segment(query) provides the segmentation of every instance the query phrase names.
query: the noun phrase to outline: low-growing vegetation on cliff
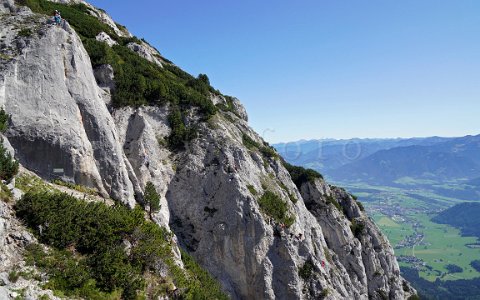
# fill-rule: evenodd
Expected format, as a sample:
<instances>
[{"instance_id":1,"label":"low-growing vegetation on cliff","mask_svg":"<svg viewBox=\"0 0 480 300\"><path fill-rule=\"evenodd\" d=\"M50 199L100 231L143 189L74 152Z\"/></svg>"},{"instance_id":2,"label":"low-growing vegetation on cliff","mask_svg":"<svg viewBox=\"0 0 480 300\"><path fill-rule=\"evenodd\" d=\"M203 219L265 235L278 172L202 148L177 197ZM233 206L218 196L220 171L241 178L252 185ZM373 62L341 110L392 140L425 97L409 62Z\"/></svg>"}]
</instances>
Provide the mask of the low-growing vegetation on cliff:
<instances>
[{"instance_id":1,"label":"low-growing vegetation on cliff","mask_svg":"<svg viewBox=\"0 0 480 300\"><path fill-rule=\"evenodd\" d=\"M266 191L260 198L258 201L261 209L270 217L274 219L278 223L283 224L288 227L292 225L295 221L295 217L289 214L288 209L288 203L284 201L277 195L270 191Z\"/></svg>"},{"instance_id":2,"label":"low-growing vegetation on cliff","mask_svg":"<svg viewBox=\"0 0 480 300\"><path fill-rule=\"evenodd\" d=\"M311 260L307 260L303 265L304 266L300 267L298 272L300 277L305 280L307 280L311 278L315 271L313 262Z\"/></svg>"},{"instance_id":3,"label":"low-growing vegetation on cliff","mask_svg":"<svg viewBox=\"0 0 480 300\"><path fill-rule=\"evenodd\" d=\"M242 141L245 147L246 147L250 150L253 150L258 149L265 157L270 158L276 158L279 156L278 155L275 151L268 143L260 144L252 139L249 135L244 133L242 136Z\"/></svg>"},{"instance_id":4,"label":"low-growing vegetation on cliff","mask_svg":"<svg viewBox=\"0 0 480 300\"><path fill-rule=\"evenodd\" d=\"M3 140L0 136L0 180L4 180L9 181L13 178L18 171L19 165L17 161L12 157L10 153L8 153L6 149L3 145Z\"/></svg>"},{"instance_id":5,"label":"low-growing vegetation on cliff","mask_svg":"<svg viewBox=\"0 0 480 300\"><path fill-rule=\"evenodd\" d=\"M3 145L3 137L0 136L0 180L10 181L17 173L19 168L19 164L12 156ZM3 108L0 111L0 134L6 131L8 124L9 115L5 112Z\"/></svg>"},{"instance_id":6,"label":"low-growing vegetation on cliff","mask_svg":"<svg viewBox=\"0 0 480 300\"><path fill-rule=\"evenodd\" d=\"M2 107L0 110L0 133L4 133L6 131L8 124L9 116Z\"/></svg>"},{"instance_id":7,"label":"low-growing vegetation on cliff","mask_svg":"<svg viewBox=\"0 0 480 300\"><path fill-rule=\"evenodd\" d=\"M16 205L16 213L35 234L39 241L51 247L49 251L38 245L30 246L26 254L27 263L34 264L47 274L49 279L46 287L55 290L59 295L84 297L90 299L118 299L119 294L124 299L136 299L153 298L163 295L176 295L184 299L226 299L218 284L208 273L200 268L185 252L181 255L186 267L183 271L174 262L172 251L172 235L168 231L145 219L144 211L138 207L132 210L120 205L110 207L102 203L85 202L63 193L43 191L39 192L29 191Z\"/></svg>"},{"instance_id":8,"label":"low-growing vegetation on cliff","mask_svg":"<svg viewBox=\"0 0 480 300\"><path fill-rule=\"evenodd\" d=\"M303 184L309 182L313 182L314 180L318 178L322 179L323 177L321 174L316 171L312 169L307 169L299 166L295 166L290 164L285 161L282 162L284 166L290 174L292 180L299 189L300 189Z\"/></svg>"}]
</instances>

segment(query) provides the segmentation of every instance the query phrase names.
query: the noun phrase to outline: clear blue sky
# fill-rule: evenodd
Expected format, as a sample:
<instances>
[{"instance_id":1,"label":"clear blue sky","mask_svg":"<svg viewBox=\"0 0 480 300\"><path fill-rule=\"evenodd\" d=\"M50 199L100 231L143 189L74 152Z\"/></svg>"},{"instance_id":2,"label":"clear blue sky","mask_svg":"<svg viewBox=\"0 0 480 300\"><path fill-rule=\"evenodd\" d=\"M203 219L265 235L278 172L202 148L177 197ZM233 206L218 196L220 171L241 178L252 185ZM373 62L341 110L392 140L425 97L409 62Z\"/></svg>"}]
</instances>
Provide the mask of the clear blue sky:
<instances>
[{"instance_id":1,"label":"clear blue sky","mask_svg":"<svg viewBox=\"0 0 480 300\"><path fill-rule=\"evenodd\" d=\"M117 22L127 26L132 33L147 40L169 59L191 74L207 73L213 85L224 93L238 97L248 109L250 124L270 142L319 138L443 136L457 136L480 133L480 0L440 1L436 0L368 1L307 0L303 1L279 0L231 0L119 1L91 0L92 4L108 11Z\"/></svg>"}]
</instances>

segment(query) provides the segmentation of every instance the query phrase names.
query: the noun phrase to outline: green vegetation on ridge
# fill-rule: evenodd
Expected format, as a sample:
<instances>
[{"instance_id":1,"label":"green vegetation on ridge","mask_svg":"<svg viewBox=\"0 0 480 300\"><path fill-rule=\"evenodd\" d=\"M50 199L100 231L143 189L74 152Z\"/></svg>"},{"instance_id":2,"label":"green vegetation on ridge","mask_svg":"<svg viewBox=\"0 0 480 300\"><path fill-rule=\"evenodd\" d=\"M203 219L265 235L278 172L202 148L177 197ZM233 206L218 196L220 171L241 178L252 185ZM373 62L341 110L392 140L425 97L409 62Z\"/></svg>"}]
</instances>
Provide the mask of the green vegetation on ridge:
<instances>
[{"instance_id":1,"label":"green vegetation on ridge","mask_svg":"<svg viewBox=\"0 0 480 300\"><path fill-rule=\"evenodd\" d=\"M62 193L41 191L43 192L27 192L15 207L17 215L35 234L39 240L53 248L47 251L38 246L31 246L26 253L27 262L34 264L50 277L46 286L67 296L77 296L92 299L105 299L121 294L123 299L141 299L145 297L152 298L172 293L172 283L176 285L183 299L226 299L218 284L185 253L181 255L186 267L183 271L173 261L171 234L155 224L146 220L142 209L138 208L132 210L120 205L109 207L101 203L88 203ZM159 272L167 266L167 277L162 277Z\"/></svg>"},{"instance_id":2,"label":"green vegetation on ridge","mask_svg":"<svg viewBox=\"0 0 480 300\"><path fill-rule=\"evenodd\" d=\"M3 145L3 138L0 137L0 180L3 180L10 181L15 175L18 172L19 164L11 155Z\"/></svg>"},{"instance_id":3,"label":"green vegetation on ridge","mask_svg":"<svg viewBox=\"0 0 480 300\"><path fill-rule=\"evenodd\" d=\"M295 166L290 164L283 160L283 164L290 174L292 180L299 189L304 183L311 182L318 178L322 179L323 178L321 174L316 171L312 169L307 169L299 166Z\"/></svg>"},{"instance_id":4,"label":"green vegetation on ridge","mask_svg":"<svg viewBox=\"0 0 480 300\"><path fill-rule=\"evenodd\" d=\"M244 133L242 136L242 141L244 145L247 149L252 150L258 149L264 156L270 158L274 158L278 157L278 155L275 151L268 143L264 142L263 145L257 142L251 138L248 134Z\"/></svg>"}]
</instances>

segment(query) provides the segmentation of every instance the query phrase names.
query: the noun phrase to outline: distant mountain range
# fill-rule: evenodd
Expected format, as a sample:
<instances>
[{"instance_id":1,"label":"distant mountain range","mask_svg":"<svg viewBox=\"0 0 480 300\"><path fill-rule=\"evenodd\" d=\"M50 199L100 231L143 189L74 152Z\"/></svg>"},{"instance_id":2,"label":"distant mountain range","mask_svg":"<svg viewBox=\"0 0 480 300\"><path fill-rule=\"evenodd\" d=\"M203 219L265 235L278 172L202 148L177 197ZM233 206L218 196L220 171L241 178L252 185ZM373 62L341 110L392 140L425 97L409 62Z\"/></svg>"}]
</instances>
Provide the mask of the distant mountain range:
<instances>
[{"instance_id":1,"label":"distant mountain range","mask_svg":"<svg viewBox=\"0 0 480 300\"><path fill-rule=\"evenodd\" d=\"M428 138L392 139L364 139L330 140L315 140L280 143L273 145L282 156L288 161L295 164L309 167L323 172L335 169L347 164L363 159L376 152L393 148L410 146L414 145L423 146L428 146L449 141L449 138L433 137Z\"/></svg>"},{"instance_id":2,"label":"distant mountain range","mask_svg":"<svg viewBox=\"0 0 480 300\"><path fill-rule=\"evenodd\" d=\"M480 189L480 178L475 178L477 179L470 180L467 184L475 187L479 187Z\"/></svg>"},{"instance_id":3,"label":"distant mountain range","mask_svg":"<svg viewBox=\"0 0 480 300\"><path fill-rule=\"evenodd\" d=\"M375 139L325 140L303 141L291 143L283 143L274 145L283 157L291 163L316 169L335 181L348 182L365 182L371 184L384 185L401 184L406 181L423 182L446 182L459 181L480 188L480 135L455 138L445 138L437 137L402 139Z\"/></svg>"}]
</instances>

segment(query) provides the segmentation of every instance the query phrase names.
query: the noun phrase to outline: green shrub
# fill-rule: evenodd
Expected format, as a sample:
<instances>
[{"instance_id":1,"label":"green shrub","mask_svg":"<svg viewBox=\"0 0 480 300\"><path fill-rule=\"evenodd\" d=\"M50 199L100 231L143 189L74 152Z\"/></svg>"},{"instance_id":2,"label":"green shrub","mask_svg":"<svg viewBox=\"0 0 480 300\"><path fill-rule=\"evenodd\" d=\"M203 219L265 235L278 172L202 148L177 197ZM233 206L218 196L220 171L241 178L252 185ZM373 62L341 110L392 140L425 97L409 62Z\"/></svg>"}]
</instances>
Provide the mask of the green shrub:
<instances>
[{"instance_id":1,"label":"green shrub","mask_svg":"<svg viewBox=\"0 0 480 300\"><path fill-rule=\"evenodd\" d=\"M355 220L352 220L351 223L350 228L355 237L359 238L360 239L363 233L365 226L363 223L360 223Z\"/></svg>"},{"instance_id":2,"label":"green shrub","mask_svg":"<svg viewBox=\"0 0 480 300\"><path fill-rule=\"evenodd\" d=\"M0 180L4 180L9 181L18 173L19 165L19 164L16 160L15 161L11 155L3 145L3 138L0 137Z\"/></svg>"},{"instance_id":3,"label":"green shrub","mask_svg":"<svg viewBox=\"0 0 480 300\"><path fill-rule=\"evenodd\" d=\"M171 128L171 132L167 139L168 146L172 150L182 150L185 146L185 142L193 139L197 136L197 132L195 128L185 126L183 118L182 113L178 107L174 107L174 109L169 113L168 120Z\"/></svg>"},{"instance_id":4,"label":"green shrub","mask_svg":"<svg viewBox=\"0 0 480 300\"><path fill-rule=\"evenodd\" d=\"M282 189L288 194L289 198L293 204L297 203L298 199L291 193L290 192L287 187L284 183L280 181L279 184Z\"/></svg>"},{"instance_id":5,"label":"green shrub","mask_svg":"<svg viewBox=\"0 0 480 300\"><path fill-rule=\"evenodd\" d=\"M321 298L322 296L322 299L328 296L330 292L328 288L324 288L326 289L323 289L320 295Z\"/></svg>"},{"instance_id":6,"label":"green shrub","mask_svg":"<svg viewBox=\"0 0 480 300\"><path fill-rule=\"evenodd\" d=\"M211 88L209 79L207 75L203 74L199 74L197 78L192 78L188 80L186 84L187 86L192 88L200 93L200 94L208 96Z\"/></svg>"},{"instance_id":7,"label":"green shrub","mask_svg":"<svg viewBox=\"0 0 480 300\"><path fill-rule=\"evenodd\" d=\"M47 184L42 180L38 177L33 175L28 175L24 173L16 178L15 185L15 187L19 189L24 192L27 192L31 190L38 191L38 192L43 191L49 191L51 190L51 186Z\"/></svg>"},{"instance_id":8,"label":"green shrub","mask_svg":"<svg viewBox=\"0 0 480 300\"><path fill-rule=\"evenodd\" d=\"M0 111L0 133L4 133L7 130L8 126L9 115L7 114L3 108L1 108Z\"/></svg>"},{"instance_id":9,"label":"green shrub","mask_svg":"<svg viewBox=\"0 0 480 300\"><path fill-rule=\"evenodd\" d=\"M64 250L59 250L53 249L47 252L43 250L41 246L37 244L32 244L27 247L24 255L27 265L35 266L49 275L49 280L45 287L56 291L60 291L67 296L78 296L90 299L113 299L113 296L117 295L120 291L114 291L110 293L103 292L97 285L96 281L91 276L92 270L87 264L85 259L80 257L75 257L71 252Z\"/></svg>"},{"instance_id":10,"label":"green shrub","mask_svg":"<svg viewBox=\"0 0 480 300\"><path fill-rule=\"evenodd\" d=\"M261 209L269 216L275 220L276 222L285 224L288 227L292 225L295 220L294 216L289 215L288 210L288 204L275 194L267 190L258 201Z\"/></svg>"},{"instance_id":11,"label":"green shrub","mask_svg":"<svg viewBox=\"0 0 480 300\"><path fill-rule=\"evenodd\" d=\"M244 133L242 136L242 140L243 144L246 148L250 150L254 150L255 148L259 148L259 144L253 140L250 136Z\"/></svg>"},{"instance_id":12,"label":"green shrub","mask_svg":"<svg viewBox=\"0 0 480 300\"><path fill-rule=\"evenodd\" d=\"M8 280L13 283L16 283L20 277L20 272L18 270L14 269L15 270L11 270L8 274Z\"/></svg>"},{"instance_id":13,"label":"green shrub","mask_svg":"<svg viewBox=\"0 0 480 300\"><path fill-rule=\"evenodd\" d=\"M210 274L200 267L193 258L189 254L182 250L181 253L182 262L184 263L185 268L189 275L188 283L182 283L188 286L188 291L184 298L184 299L225 300L230 299L222 291L220 285L212 278Z\"/></svg>"},{"instance_id":14,"label":"green shrub","mask_svg":"<svg viewBox=\"0 0 480 300\"><path fill-rule=\"evenodd\" d=\"M356 201L356 203L361 211L365 211L365 209L363 203L359 202L361 201Z\"/></svg>"},{"instance_id":15,"label":"green shrub","mask_svg":"<svg viewBox=\"0 0 480 300\"><path fill-rule=\"evenodd\" d=\"M0 181L0 200L5 202L9 202L11 200L12 196L12 194L8 187Z\"/></svg>"},{"instance_id":16,"label":"green shrub","mask_svg":"<svg viewBox=\"0 0 480 300\"><path fill-rule=\"evenodd\" d=\"M183 271L173 261L171 245L171 235L168 231L145 219L143 210L138 207L132 210L120 205L109 207L102 203L88 203L58 192L30 192L25 194L15 207L17 216L33 231L41 242L54 248L47 253L39 246L31 246L27 251L25 260L30 265L34 264L49 276L48 287L61 292L68 296L77 296L89 299L109 299L120 293L123 299L137 299L142 292L151 297L148 290L144 291L146 285L142 274L158 272L156 266L160 263L166 265L175 283L181 292L180 297L186 299L194 299L190 295L198 294L215 296L207 299L220 299L219 295L223 295L214 279L191 261L193 271ZM129 241L131 246L129 255L125 250L125 241Z\"/></svg>"},{"instance_id":17,"label":"green shrub","mask_svg":"<svg viewBox=\"0 0 480 300\"><path fill-rule=\"evenodd\" d=\"M23 28L18 32L18 36L25 37L30 37L32 35L32 31L28 28Z\"/></svg>"},{"instance_id":18,"label":"green shrub","mask_svg":"<svg viewBox=\"0 0 480 300\"><path fill-rule=\"evenodd\" d=\"M292 180L299 189L300 189L303 184L308 182L312 182L316 179L319 178L323 178L321 174L316 171L312 169L306 169L302 167L292 165L284 161L283 162L284 166L290 174Z\"/></svg>"},{"instance_id":19,"label":"green shrub","mask_svg":"<svg viewBox=\"0 0 480 300\"><path fill-rule=\"evenodd\" d=\"M311 260L307 260L304 264L299 270L298 272L300 277L305 280L306 280L310 279L314 272L314 266Z\"/></svg>"},{"instance_id":20,"label":"green shrub","mask_svg":"<svg viewBox=\"0 0 480 300\"><path fill-rule=\"evenodd\" d=\"M388 300L389 298L386 292L382 289L380 289L376 290L377 293L382 300Z\"/></svg>"},{"instance_id":21,"label":"green shrub","mask_svg":"<svg viewBox=\"0 0 480 300\"><path fill-rule=\"evenodd\" d=\"M404 292L409 292L410 290L410 288L407 282L408 281L403 280L402 283L402 288Z\"/></svg>"},{"instance_id":22,"label":"green shrub","mask_svg":"<svg viewBox=\"0 0 480 300\"><path fill-rule=\"evenodd\" d=\"M151 218L152 213L157 212L160 208L160 196L156 190L156 189L152 182L148 181L145 188L144 198L144 202L146 206L149 206L149 212Z\"/></svg>"},{"instance_id":23,"label":"green shrub","mask_svg":"<svg viewBox=\"0 0 480 300\"><path fill-rule=\"evenodd\" d=\"M18 173L19 164L11 155L3 145L3 137L0 137L0 180L4 180L9 181ZM5 112L3 108L0 111L0 133L4 133L8 126L9 115Z\"/></svg>"},{"instance_id":24,"label":"green shrub","mask_svg":"<svg viewBox=\"0 0 480 300\"><path fill-rule=\"evenodd\" d=\"M253 196L256 196L257 194L257 192L253 185L247 185L247 187L250 192Z\"/></svg>"},{"instance_id":25,"label":"green shrub","mask_svg":"<svg viewBox=\"0 0 480 300\"><path fill-rule=\"evenodd\" d=\"M271 146L267 144L266 146L261 146L259 149L262 154L266 157L270 158L274 158L278 157L278 155L275 151Z\"/></svg>"},{"instance_id":26,"label":"green shrub","mask_svg":"<svg viewBox=\"0 0 480 300\"><path fill-rule=\"evenodd\" d=\"M410 300L420 300L421 298L417 295L412 295L407 299Z\"/></svg>"},{"instance_id":27,"label":"green shrub","mask_svg":"<svg viewBox=\"0 0 480 300\"><path fill-rule=\"evenodd\" d=\"M258 149L262 155L263 154L266 157L270 158L274 158L278 157L277 153L275 151L272 147L267 144L265 145L261 145L255 141L248 135L244 133L243 132L242 139L243 144L247 149L252 150Z\"/></svg>"},{"instance_id":28,"label":"green shrub","mask_svg":"<svg viewBox=\"0 0 480 300\"><path fill-rule=\"evenodd\" d=\"M480 272L480 260L474 260L470 262L470 264L472 267L473 268L478 272Z\"/></svg>"},{"instance_id":29,"label":"green shrub","mask_svg":"<svg viewBox=\"0 0 480 300\"><path fill-rule=\"evenodd\" d=\"M57 185L63 186L73 190L75 190L79 192L96 196L97 194L98 196L98 191L95 189L80 185L69 182L66 182L62 180L58 179L55 179L51 182Z\"/></svg>"},{"instance_id":30,"label":"green shrub","mask_svg":"<svg viewBox=\"0 0 480 300\"><path fill-rule=\"evenodd\" d=\"M333 196L327 196L326 198L326 202L327 204L331 204L335 206L340 212L343 212L343 208L342 207L338 202Z\"/></svg>"}]
</instances>

